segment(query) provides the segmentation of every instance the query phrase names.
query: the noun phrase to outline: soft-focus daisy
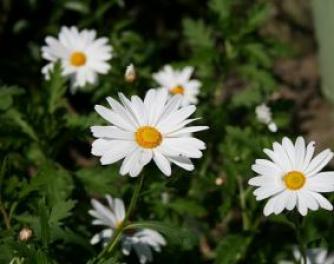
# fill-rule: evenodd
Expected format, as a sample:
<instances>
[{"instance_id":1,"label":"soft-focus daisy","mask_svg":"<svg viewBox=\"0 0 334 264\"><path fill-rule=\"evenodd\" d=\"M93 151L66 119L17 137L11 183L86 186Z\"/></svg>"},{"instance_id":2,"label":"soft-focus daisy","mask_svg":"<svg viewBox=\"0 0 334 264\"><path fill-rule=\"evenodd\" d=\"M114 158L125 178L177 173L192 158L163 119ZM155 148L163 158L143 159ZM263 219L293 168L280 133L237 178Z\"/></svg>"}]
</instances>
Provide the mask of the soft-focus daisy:
<instances>
[{"instance_id":1,"label":"soft-focus daisy","mask_svg":"<svg viewBox=\"0 0 334 264\"><path fill-rule=\"evenodd\" d=\"M198 102L197 97L199 90L201 86L201 82L194 79L190 79L194 70L191 66L186 67L181 70L174 70L170 65L166 65L160 72L153 74L153 78L158 82L162 89L166 89L171 95L179 94L182 95L182 104L183 106L191 104L195 104Z\"/></svg>"},{"instance_id":2,"label":"soft-focus daisy","mask_svg":"<svg viewBox=\"0 0 334 264\"><path fill-rule=\"evenodd\" d=\"M92 154L100 157L101 165L111 164L124 158L120 171L121 176L127 174L133 177L137 176L141 171L143 167L153 159L158 168L167 176L171 175L171 162L182 168L189 171L193 170L194 166L189 158L200 158L205 147L204 142L191 136L189 133L195 132L207 129L207 126L185 126L197 119L187 119L197 108L192 105L180 107L182 99L179 95L168 98L168 93L164 90L158 90L150 89L146 95L144 101L137 96L132 96L130 101L123 94L119 94L121 103L108 96L107 100L112 109L99 105L95 106L95 110L106 120L112 125L106 126L92 126L91 130L95 138L99 138L92 143Z\"/></svg>"},{"instance_id":3,"label":"soft-focus daisy","mask_svg":"<svg viewBox=\"0 0 334 264\"><path fill-rule=\"evenodd\" d=\"M95 244L103 240L103 243L107 243L107 241L112 235L114 230L118 228L123 222L125 218L125 209L124 204L122 200L118 198L113 198L109 195L106 195L107 202L108 204L108 208L95 199L91 199L91 203L94 209L89 211L89 214L95 218L92 222L93 225L100 225L108 227L92 237L91 244Z\"/></svg>"},{"instance_id":4,"label":"soft-focus daisy","mask_svg":"<svg viewBox=\"0 0 334 264\"><path fill-rule=\"evenodd\" d=\"M273 122L272 118L272 114L271 109L264 103L256 107L255 111L258 121L268 126L268 129L272 132L277 132L277 126L275 122Z\"/></svg>"},{"instance_id":5,"label":"soft-focus daisy","mask_svg":"<svg viewBox=\"0 0 334 264\"><path fill-rule=\"evenodd\" d=\"M165 239L157 232L153 230L149 229L142 229L144 230L138 231L131 236L124 236L122 243L122 251L124 255L129 255L132 248L133 248L137 255L139 259L141 264L145 264L147 262L153 262L153 256L152 249L157 252L161 252L161 247L166 245Z\"/></svg>"},{"instance_id":6,"label":"soft-focus daisy","mask_svg":"<svg viewBox=\"0 0 334 264\"><path fill-rule=\"evenodd\" d=\"M89 214L95 218L92 222L93 225L101 225L107 227L99 233L93 236L91 240L91 244L95 244L102 242L105 247L110 240L114 232L123 222L125 218L125 209L123 201L117 198L113 198L109 195L105 195L108 203L108 208L93 198L91 202L94 209L89 211ZM123 255L129 255L132 248L133 248L139 259L140 263L144 264L153 260L153 255L152 250L159 252L161 251L161 247L166 245L165 239L156 231L147 228L128 234L122 234L121 241Z\"/></svg>"},{"instance_id":7,"label":"soft-focus daisy","mask_svg":"<svg viewBox=\"0 0 334 264\"><path fill-rule=\"evenodd\" d=\"M328 257L328 253L327 249L318 248L314 248L312 249L308 249L306 252L306 264L334 264L334 254L330 254ZM295 259L298 263L305 264L299 249L295 246L293 250L293 255ZM295 261L281 261L280 264L291 264L296 263Z\"/></svg>"},{"instance_id":8,"label":"soft-focus daisy","mask_svg":"<svg viewBox=\"0 0 334 264\"><path fill-rule=\"evenodd\" d=\"M112 58L112 47L108 43L108 39L104 37L102 38L96 38L96 30L86 30L79 31L77 27L71 26L73 27L62 27L57 39L49 36L45 39L47 45L42 47L42 57L51 62L42 69L42 72L48 80L50 70L52 70L56 62L60 60L63 70L63 75L71 77L72 83L72 92L78 87L82 87L89 83L90 84L95 84L97 80L97 74L105 74L109 71L110 65L106 62Z\"/></svg>"},{"instance_id":9,"label":"soft-focus daisy","mask_svg":"<svg viewBox=\"0 0 334 264\"><path fill-rule=\"evenodd\" d=\"M320 172L333 157L333 153L328 149L324 150L313 158L315 148L314 146L315 142L311 142L306 146L304 139L302 137L298 137L294 145L289 138L284 137L281 144L275 142L273 145L273 150L263 149L270 159L257 159L251 168L259 175L249 180L249 184L258 187L254 192L257 200L265 199L271 197L263 209L266 216L272 213L279 214L285 209L291 210L297 207L301 215L306 216L308 209L317 211L320 207L328 210L333 210L332 204L319 193L324 192L334 192L334 172Z\"/></svg>"}]
</instances>

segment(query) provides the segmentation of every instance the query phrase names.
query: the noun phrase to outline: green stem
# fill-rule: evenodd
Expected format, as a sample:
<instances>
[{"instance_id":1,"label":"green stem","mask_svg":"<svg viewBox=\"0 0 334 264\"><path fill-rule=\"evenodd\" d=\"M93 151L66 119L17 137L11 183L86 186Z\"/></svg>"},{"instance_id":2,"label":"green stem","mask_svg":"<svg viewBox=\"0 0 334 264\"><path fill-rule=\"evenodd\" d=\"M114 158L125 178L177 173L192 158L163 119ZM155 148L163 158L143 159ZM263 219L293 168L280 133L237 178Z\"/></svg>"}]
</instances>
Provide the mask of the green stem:
<instances>
[{"instance_id":1,"label":"green stem","mask_svg":"<svg viewBox=\"0 0 334 264\"><path fill-rule=\"evenodd\" d=\"M114 232L110 242L109 243L98 256L97 260L101 259L106 258L111 255L112 252L116 246L121 237L122 233L126 227L127 225L128 220L135 207L143 184L144 177L143 173L142 175L140 175L134 192L131 198L130 204L126 213L125 219L123 221Z\"/></svg>"},{"instance_id":2,"label":"green stem","mask_svg":"<svg viewBox=\"0 0 334 264\"><path fill-rule=\"evenodd\" d=\"M250 229L250 220L247 213L246 202L246 197L247 191L244 190L241 177L238 177L237 180L238 181L239 193L240 204L242 212L242 218L243 226L243 230L246 231Z\"/></svg>"},{"instance_id":3,"label":"green stem","mask_svg":"<svg viewBox=\"0 0 334 264\"><path fill-rule=\"evenodd\" d=\"M306 255L307 248L305 244L305 240L303 237L302 231L304 224L304 218L301 218L298 214L297 216L292 218L292 219L295 229L296 234L296 238L298 243L299 250L301 254L301 258L299 262L302 264L306 264L307 262L307 253Z\"/></svg>"}]
</instances>

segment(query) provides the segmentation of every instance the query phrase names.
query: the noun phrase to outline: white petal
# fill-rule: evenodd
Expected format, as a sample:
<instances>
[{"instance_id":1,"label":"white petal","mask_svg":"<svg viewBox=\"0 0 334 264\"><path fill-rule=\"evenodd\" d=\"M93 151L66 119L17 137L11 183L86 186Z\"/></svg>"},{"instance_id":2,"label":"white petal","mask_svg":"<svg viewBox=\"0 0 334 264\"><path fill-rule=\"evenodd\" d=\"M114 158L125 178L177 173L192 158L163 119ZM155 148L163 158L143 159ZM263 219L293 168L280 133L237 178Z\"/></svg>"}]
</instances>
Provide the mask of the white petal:
<instances>
[{"instance_id":1,"label":"white petal","mask_svg":"<svg viewBox=\"0 0 334 264\"><path fill-rule=\"evenodd\" d=\"M306 202L306 200L303 194L303 192L297 192L297 203L298 211L299 211L301 215L306 216L307 214L308 208Z\"/></svg>"},{"instance_id":2,"label":"white petal","mask_svg":"<svg viewBox=\"0 0 334 264\"><path fill-rule=\"evenodd\" d=\"M296 153L295 152L295 148L293 144L289 138L285 137L284 137L282 141L282 146L285 151L290 162L290 166L291 168L295 168L296 165L294 164L296 163L295 160Z\"/></svg>"},{"instance_id":3,"label":"white petal","mask_svg":"<svg viewBox=\"0 0 334 264\"><path fill-rule=\"evenodd\" d=\"M306 175L311 176L315 174L321 170L322 168L326 166L328 162L332 159L334 154L328 149L327 149L318 154L317 156L313 158L308 167L306 168L305 173Z\"/></svg>"},{"instance_id":4,"label":"white petal","mask_svg":"<svg viewBox=\"0 0 334 264\"><path fill-rule=\"evenodd\" d=\"M296 170L300 170L299 171L303 169L304 162L305 158L306 151L305 146L305 141L303 137L298 137L295 144L295 158L296 158L295 162L295 166Z\"/></svg>"},{"instance_id":5,"label":"white petal","mask_svg":"<svg viewBox=\"0 0 334 264\"><path fill-rule=\"evenodd\" d=\"M125 120L127 119L125 119L111 110L110 110L103 106L97 105L95 107L96 112L102 117L106 120L115 125L125 130L130 131L135 131L136 129L135 124L130 123Z\"/></svg>"},{"instance_id":6,"label":"white petal","mask_svg":"<svg viewBox=\"0 0 334 264\"><path fill-rule=\"evenodd\" d=\"M333 206L332 205L325 197L318 193L314 192L310 192L311 195L316 199L319 204L321 208L328 210L333 210Z\"/></svg>"},{"instance_id":7,"label":"white petal","mask_svg":"<svg viewBox=\"0 0 334 264\"><path fill-rule=\"evenodd\" d=\"M256 200L262 200L274 195L275 195L283 191L284 189L284 187L283 186L273 185L271 186L266 186L257 188L254 192L255 197L256 195Z\"/></svg>"},{"instance_id":8,"label":"white petal","mask_svg":"<svg viewBox=\"0 0 334 264\"><path fill-rule=\"evenodd\" d=\"M192 127L188 127L178 130L177 131L168 133L166 136L171 137L176 137L189 134L190 133L192 133L209 129L209 127L207 126L190 126Z\"/></svg>"},{"instance_id":9,"label":"white petal","mask_svg":"<svg viewBox=\"0 0 334 264\"><path fill-rule=\"evenodd\" d=\"M170 163L167 158L158 151L154 151L154 153L153 158L155 162L158 167L166 176L170 176L171 174L171 167Z\"/></svg>"},{"instance_id":10,"label":"white petal","mask_svg":"<svg viewBox=\"0 0 334 264\"><path fill-rule=\"evenodd\" d=\"M180 156L178 157L168 157L168 158L171 162L184 169L188 171L190 171L194 170L194 165L192 163L190 159L185 157Z\"/></svg>"},{"instance_id":11,"label":"white petal","mask_svg":"<svg viewBox=\"0 0 334 264\"><path fill-rule=\"evenodd\" d=\"M92 132L94 137L100 137L112 139L122 139L133 140L134 138L134 134L133 132L125 131L115 126L92 126L91 128L91 132Z\"/></svg>"},{"instance_id":12,"label":"white petal","mask_svg":"<svg viewBox=\"0 0 334 264\"><path fill-rule=\"evenodd\" d=\"M125 208L124 203L121 199L117 198L114 201L115 205L114 209L116 218L118 222L120 222L124 220L125 218Z\"/></svg>"}]
</instances>

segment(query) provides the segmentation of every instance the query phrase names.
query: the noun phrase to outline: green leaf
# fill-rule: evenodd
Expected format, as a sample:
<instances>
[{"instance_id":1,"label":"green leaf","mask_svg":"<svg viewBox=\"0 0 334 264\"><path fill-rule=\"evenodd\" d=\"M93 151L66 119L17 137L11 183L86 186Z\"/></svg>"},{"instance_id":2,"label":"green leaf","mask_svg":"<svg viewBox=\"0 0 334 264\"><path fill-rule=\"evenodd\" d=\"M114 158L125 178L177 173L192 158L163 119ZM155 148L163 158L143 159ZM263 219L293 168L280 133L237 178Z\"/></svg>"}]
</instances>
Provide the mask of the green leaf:
<instances>
[{"instance_id":1,"label":"green leaf","mask_svg":"<svg viewBox=\"0 0 334 264\"><path fill-rule=\"evenodd\" d=\"M65 93L67 88L65 80L62 75L62 68L60 63L56 63L53 69L50 73L50 79L47 83L46 81L47 100L48 104L47 105L48 111L51 115L52 114L59 108L64 106L64 99L63 97Z\"/></svg>"},{"instance_id":2,"label":"green leaf","mask_svg":"<svg viewBox=\"0 0 334 264\"><path fill-rule=\"evenodd\" d=\"M82 14L88 14L90 10L89 11L89 7L84 3L79 1L67 1L64 6L65 8L70 10L75 11Z\"/></svg>"},{"instance_id":3,"label":"green leaf","mask_svg":"<svg viewBox=\"0 0 334 264\"><path fill-rule=\"evenodd\" d=\"M115 194L119 192L119 188L124 180L124 178L121 178L116 167L111 166L109 167L98 167L82 169L77 172L76 175L88 193L97 193L101 194L115 193Z\"/></svg>"},{"instance_id":4,"label":"green leaf","mask_svg":"<svg viewBox=\"0 0 334 264\"><path fill-rule=\"evenodd\" d=\"M205 24L202 20L199 20L195 21L187 18L183 20L183 22L184 34L188 41L191 46L196 49L203 49L203 48L212 50L214 45L214 42L211 28Z\"/></svg>"},{"instance_id":5,"label":"green leaf","mask_svg":"<svg viewBox=\"0 0 334 264\"><path fill-rule=\"evenodd\" d=\"M225 22L229 17L230 19L230 15L232 15L231 11L231 7L233 2L232 0L211 0L208 5L210 9L218 15L221 22Z\"/></svg>"},{"instance_id":6,"label":"green leaf","mask_svg":"<svg viewBox=\"0 0 334 264\"><path fill-rule=\"evenodd\" d=\"M247 249L248 245L250 241L250 237L247 237L240 234L231 234L233 235L228 235L224 237L217 247L216 252L217 255L215 263L218 264L232 264L236 263L242 259Z\"/></svg>"},{"instance_id":7,"label":"green leaf","mask_svg":"<svg viewBox=\"0 0 334 264\"><path fill-rule=\"evenodd\" d=\"M52 207L49 219L49 224L52 225L58 225L60 221L66 218L71 215L71 211L74 207L76 202L72 200L67 200L69 201L62 201L58 202Z\"/></svg>"},{"instance_id":8,"label":"green leaf","mask_svg":"<svg viewBox=\"0 0 334 264\"><path fill-rule=\"evenodd\" d=\"M13 104L13 98L18 95L20 95L24 93L24 90L18 87L14 86L3 86L1 87L0 88L0 110L6 110L12 106Z\"/></svg>"},{"instance_id":9,"label":"green leaf","mask_svg":"<svg viewBox=\"0 0 334 264\"><path fill-rule=\"evenodd\" d=\"M11 109L6 112L6 117L12 120L12 122L18 126L20 129L21 127L22 132L29 136L29 137L35 141L38 141L38 138L33 128L26 120L22 115L21 113L14 109Z\"/></svg>"},{"instance_id":10,"label":"green leaf","mask_svg":"<svg viewBox=\"0 0 334 264\"><path fill-rule=\"evenodd\" d=\"M206 211L198 202L192 201L188 199L182 199L180 198L168 204L169 208L170 207L180 214L183 215L185 214L190 215L197 217L201 217L205 215Z\"/></svg>"}]
</instances>

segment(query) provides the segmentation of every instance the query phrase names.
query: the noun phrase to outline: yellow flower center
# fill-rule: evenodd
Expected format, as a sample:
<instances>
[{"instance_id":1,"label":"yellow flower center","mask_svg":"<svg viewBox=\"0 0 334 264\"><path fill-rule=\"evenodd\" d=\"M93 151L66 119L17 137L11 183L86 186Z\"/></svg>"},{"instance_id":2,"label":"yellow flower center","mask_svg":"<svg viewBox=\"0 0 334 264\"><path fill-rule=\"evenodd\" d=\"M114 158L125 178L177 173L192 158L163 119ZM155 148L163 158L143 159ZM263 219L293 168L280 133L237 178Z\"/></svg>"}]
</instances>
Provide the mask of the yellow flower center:
<instances>
[{"instance_id":1,"label":"yellow flower center","mask_svg":"<svg viewBox=\"0 0 334 264\"><path fill-rule=\"evenodd\" d=\"M138 128L135 134L135 138L138 145L144 148L154 148L160 145L162 141L162 136L160 132L155 128L150 126L144 126L139 128Z\"/></svg>"},{"instance_id":2,"label":"yellow flower center","mask_svg":"<svg viewBox=\"0 0 334 264\"><path fill-rule=\"evenodd\" d=\"M300 172L296 171L292 171L283 176L283 180L287 188L291 190L297 190L301 189L304 185L306 181L306 178L304 174Z\"/></svg>"},{"instance_id":3,"label":"yellow flower center","mask_svg":"<svg viewBox=\"0 0 334 264\"><path fill-rule=\"evenodd\" d=\"M118 221L115 223L115 227L116 229L120 228L123 222L124 221Z\"/></svg>"},{"instance_id":4,"label":"yellow flower center","mask_svg":"<svg viewBox=\"0 0 334 264\"><path fill-rule=\"evenodd\" d=\"M176 86L170 89L170 93L175 94L184 94L184 90L185 90L183 86L179 85Z\"/></svg>"},{"instance_id":5,"label":"yellow flower center","mask_svg":"<svg viewBox=\"0 0 334 264\"><path fill-rule=\"evenodd\" d=\"M74 52L71 54L70 61L71 65L76 66L74 67L79 67L85 65L87 60L87 59L86 55L82 52Z\"/></svg>"}]
</instances>

